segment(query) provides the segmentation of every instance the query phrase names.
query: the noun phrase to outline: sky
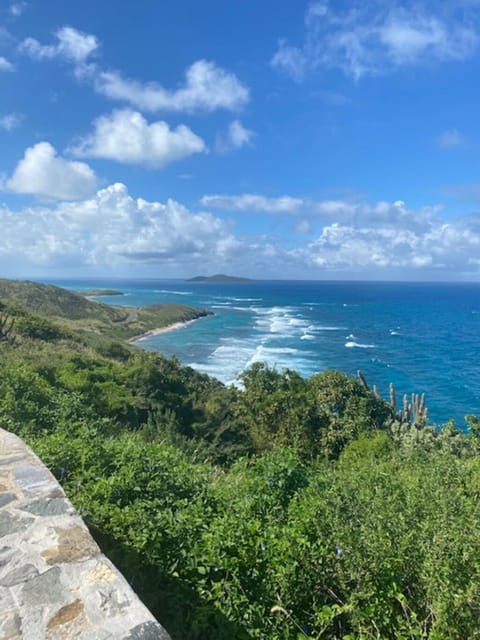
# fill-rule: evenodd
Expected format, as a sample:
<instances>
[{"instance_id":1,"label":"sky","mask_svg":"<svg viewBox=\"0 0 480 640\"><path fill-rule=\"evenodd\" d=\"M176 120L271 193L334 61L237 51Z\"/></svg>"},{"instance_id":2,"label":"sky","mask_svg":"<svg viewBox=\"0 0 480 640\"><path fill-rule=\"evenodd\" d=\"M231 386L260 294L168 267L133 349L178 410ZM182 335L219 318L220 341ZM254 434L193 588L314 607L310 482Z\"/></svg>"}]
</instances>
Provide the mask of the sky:
<instances>
[{"instance_id":1,"label":"sky","mask_svg":"<svg viewBox=\"0 0 480 640\"><path fill-rule=\"evenodd\" d=\"M273 279L480 280L480 0L367 0L357 1L245 0L95 0L0 0L0 277L100 277L178 278L219 273Z\"/></svg>"}]
</instances>

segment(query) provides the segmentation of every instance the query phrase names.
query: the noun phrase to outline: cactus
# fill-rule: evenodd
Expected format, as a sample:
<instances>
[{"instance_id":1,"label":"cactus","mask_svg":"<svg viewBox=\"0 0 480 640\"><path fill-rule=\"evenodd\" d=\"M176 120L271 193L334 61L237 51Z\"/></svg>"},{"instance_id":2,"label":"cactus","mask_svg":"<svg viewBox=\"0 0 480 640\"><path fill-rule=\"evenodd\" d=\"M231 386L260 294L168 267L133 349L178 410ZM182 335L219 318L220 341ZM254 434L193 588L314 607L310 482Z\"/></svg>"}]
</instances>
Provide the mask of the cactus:
<instances>
[{"instance_id":1,"label":"cactus","mask_svg":"<svg viewBox=\"0 0 480 640\"><path fill-rule=\"evenodd\" d=\"M412 425L418 429L419 429L425 426L427 419L427 409L425 403L425 395L424 393L420 396L417 394L412 394L413 420Z\"/></svg>"},{"instance_id":2,"label":"cactus","mask_svg":"<svg viewBox=\"0 0 480 640\"><path fill-rule=\"evenodd\" d=\"M397 400L396 391L394 383L390 383L389 390L390 405L392 409L392 424L395 423L402 431L408 428L414 427L418 430L426 426L428 417L425 394L420 394L412 393L411 398L406 394L403 395L401 408L397 410ZM359 369L357 376L363 388L373 394L378 399L382 398L375 384L371 390L368 384L363 373Z\"/></svg>"},{"instance_id":3,"label":"cactus","mask_svg":"<svg viewBox=\"0 0 480 640\"><path fill-rule=\"evenodd\" d=\"M364 388L365 390L370 391L370 388L367 382L363 373L359 370L357 372L357 376L359 380L359 381Z\"/></svg>"},{"instance_id":4,"label":"cactus","mask_svg":"<svg viewBox=\"0 0 480 640\"><path fill-rule=\"evenodd\" d=\"M389 387L390 403L394 412L396 412L396 408L397 404L396 396L395 387L393 383L390 383Z\"/></svg>"}]
</instances>

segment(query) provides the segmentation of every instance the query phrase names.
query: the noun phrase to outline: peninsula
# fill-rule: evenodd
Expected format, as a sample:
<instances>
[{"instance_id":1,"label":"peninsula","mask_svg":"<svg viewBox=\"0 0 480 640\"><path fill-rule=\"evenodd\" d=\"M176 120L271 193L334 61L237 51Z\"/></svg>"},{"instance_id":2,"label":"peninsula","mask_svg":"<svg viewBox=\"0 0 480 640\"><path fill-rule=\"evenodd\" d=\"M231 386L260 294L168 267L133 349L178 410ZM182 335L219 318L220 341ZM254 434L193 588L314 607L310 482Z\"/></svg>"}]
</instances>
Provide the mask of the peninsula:
<instances>
[{"instance_id":1,"label":"peninsula","mask_svg":"<svg viewBox=\"0 0 480 640\"><path fill-rule=\"evenodd\" d=\"M111 289L89 289L87 290L80 290L73 292L78 293L86 297L110 296L121 296L126 295L122 291Z\"/></svg>"},{"instance_id":2,"label":"peninsula","mask_svg":"<svg viewBox=\"0 0 480 640\"><path fill-rule=\"evenodd\" d=\"M40 284L34 282L0 279L0 307L7 305L6 310L17 315L16 329L32 337L41 338L43 334L66 333L77 330L89 344L98 343L104 340L132 341L150 333L165 329L213 314L209 311L179 304L158 304L142 307L116 306L89 299L84 292L73 292L56 286ZM34 320L29 314L35 314Z\"/></svg>"}]
</instances>

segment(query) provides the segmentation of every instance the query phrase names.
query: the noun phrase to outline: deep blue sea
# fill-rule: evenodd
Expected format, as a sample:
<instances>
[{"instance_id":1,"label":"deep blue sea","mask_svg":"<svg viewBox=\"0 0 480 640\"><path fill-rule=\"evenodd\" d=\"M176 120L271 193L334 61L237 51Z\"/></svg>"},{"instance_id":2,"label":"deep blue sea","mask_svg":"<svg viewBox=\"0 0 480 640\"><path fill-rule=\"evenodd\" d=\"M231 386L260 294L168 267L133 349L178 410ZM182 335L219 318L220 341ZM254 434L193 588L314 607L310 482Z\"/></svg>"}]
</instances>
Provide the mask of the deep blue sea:
<instances>
[{"instance_id":1,"label":"deep blue sea","mask_svg":"<svg viewBox=\"0 0 480 640\"><path fill-rule=\"evenodd\" d=\"M77 280L52 282L71 289L110 287L120 290L126 295L102 298L103 302L120 305L141 306L163 302L181 303L211 309L215 316L200 319L178 329L148 338L139 343L142 347L178 357L181 362L228 383L235 382L239 373L255 361L264 361L280 370L286 368L295 369L305 377L326 369L337 369L354 376L359 368L371 385L375 384L384 397L388 397L389 382L395 383L398 397L405 393L426 392L430 419L440 425L452 417L461 428L467 413L480 414L480 283L425 283L262 281L245 284L194 283L180 280Z\"/></svg>"}]
</instances>

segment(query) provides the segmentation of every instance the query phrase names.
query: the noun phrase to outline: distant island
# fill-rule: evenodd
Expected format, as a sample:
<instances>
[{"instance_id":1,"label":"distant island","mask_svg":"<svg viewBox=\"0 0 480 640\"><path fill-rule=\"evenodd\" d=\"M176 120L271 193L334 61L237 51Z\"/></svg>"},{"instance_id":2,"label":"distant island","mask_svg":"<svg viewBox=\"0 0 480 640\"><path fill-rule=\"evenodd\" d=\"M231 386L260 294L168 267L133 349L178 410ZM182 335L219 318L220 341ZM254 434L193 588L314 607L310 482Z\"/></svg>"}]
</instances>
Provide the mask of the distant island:
<instances>
[{"instance_id":1,"label":"distant island","mask_svg":"<svg viewBox=\"0 0 480 640\"><path fill-rule=\"evenodd\" d=\"M226 275L224 274L216 274L211 276L197 276L189 279L188 282L223 283L249 283L254 282L254 280L247 278Z\"/></svg>"}]
</instances>

